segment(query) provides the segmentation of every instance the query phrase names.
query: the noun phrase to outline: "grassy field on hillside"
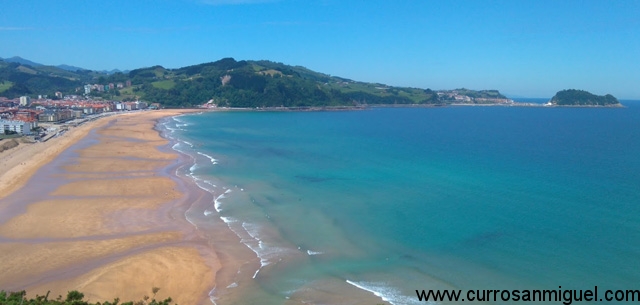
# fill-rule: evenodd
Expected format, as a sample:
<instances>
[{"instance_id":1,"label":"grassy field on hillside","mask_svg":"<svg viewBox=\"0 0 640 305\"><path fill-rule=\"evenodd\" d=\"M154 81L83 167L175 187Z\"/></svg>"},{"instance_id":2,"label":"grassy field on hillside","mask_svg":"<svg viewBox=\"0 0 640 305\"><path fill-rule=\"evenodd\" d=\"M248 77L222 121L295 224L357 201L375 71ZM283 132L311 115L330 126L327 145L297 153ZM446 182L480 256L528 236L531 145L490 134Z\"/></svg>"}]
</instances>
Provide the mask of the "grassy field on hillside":
<instances>
[{"instance_id":1,"label":"grassy field on hillside","mask_svg":"<svg viewBox=\"0 0 640 305\"><path fill-rule=\"evenodd\" d=\"M174 80L165 80L161 81L158 81L150 83L156 88L168 90L173 88L176 84Z\"/></svg>"},{"instance_id":2,"label":"grassy field on hillside","mask_svg":"<svg viewBox=\"0 0 640 305\"><path fill-rule=\"evenodd\" d=\"M8 81L5 81L0 83L0 92L3 92L7 90L13 86L13 83Z\"/></svg>"}]
</instances>

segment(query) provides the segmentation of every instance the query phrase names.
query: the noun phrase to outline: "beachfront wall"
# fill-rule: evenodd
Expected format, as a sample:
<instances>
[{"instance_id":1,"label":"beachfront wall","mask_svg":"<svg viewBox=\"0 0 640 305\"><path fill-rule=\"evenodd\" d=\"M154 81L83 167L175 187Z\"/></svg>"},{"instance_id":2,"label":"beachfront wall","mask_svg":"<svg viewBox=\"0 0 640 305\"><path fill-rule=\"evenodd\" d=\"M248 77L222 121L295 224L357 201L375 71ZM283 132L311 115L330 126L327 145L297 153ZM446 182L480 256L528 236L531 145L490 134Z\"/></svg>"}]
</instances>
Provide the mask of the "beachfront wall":
<instances>
[{"instance_id":1,"label":"beachfront wall","mask_svg":"<svg viewBox=\"0 0 640 305\"><path fill-rule=\"evenodd\" d=\"M31 124L27 122L20 121L14 120L0 120L0 130L0 134L4 134L8 132L6 131L11 131L15 132L19 134L31 134Z\"/></svg>"}]
</instances>

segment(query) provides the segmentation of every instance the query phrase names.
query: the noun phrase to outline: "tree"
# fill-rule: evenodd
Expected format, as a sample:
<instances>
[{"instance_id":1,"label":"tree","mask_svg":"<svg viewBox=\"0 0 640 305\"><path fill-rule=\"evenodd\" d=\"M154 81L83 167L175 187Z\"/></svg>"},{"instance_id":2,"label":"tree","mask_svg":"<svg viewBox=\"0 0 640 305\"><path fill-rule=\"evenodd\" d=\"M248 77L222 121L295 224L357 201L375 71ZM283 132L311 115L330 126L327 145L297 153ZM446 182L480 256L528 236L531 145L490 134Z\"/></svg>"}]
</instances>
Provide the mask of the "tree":
<instances>
[{"instance_id":1,"label":"tree","mask_svg":"<svg viewBox=\"0 0 640 305\"><path fill-rule=\"evenodd\" d=\"M79 292L75 290L68 292L65 302L72 305L88 305L88 303L83 301L82 301L84 297L84 294Z\"/></svg>"}]
</instances>

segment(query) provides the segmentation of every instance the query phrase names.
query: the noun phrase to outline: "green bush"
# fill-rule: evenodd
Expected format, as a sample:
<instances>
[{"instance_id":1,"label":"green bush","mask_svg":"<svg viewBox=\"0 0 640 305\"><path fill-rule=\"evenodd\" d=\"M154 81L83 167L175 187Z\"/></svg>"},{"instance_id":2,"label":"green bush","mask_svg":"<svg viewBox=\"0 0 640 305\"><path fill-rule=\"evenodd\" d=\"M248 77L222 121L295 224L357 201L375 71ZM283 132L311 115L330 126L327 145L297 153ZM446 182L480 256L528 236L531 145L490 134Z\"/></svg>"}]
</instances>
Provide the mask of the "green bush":
<instances>
[{"instance_id":1,"label":"green bush","mask_svg":"<svg viewBox=\"0 0 640 305\"><path fill-rule=\"evenodd\" d=\"M160 301L155 300L155 296L159 289L158 287L152 288L153 297L149 298L148 296L144 296L143 300L135 302L131 301L120 304L120 298L115 298L112 303L107 301L103 303L89 303L88 301L84 301L84 294L76 290L67 292L66 299L62 300L62 296L60 296L55 300L48 300L49 292L44 296L36 295L35 298L28 299L26 296L26 291L8 292L0 289L0 305L170 305L172 301L171 297Z\"/></svg>"}]
</instances>

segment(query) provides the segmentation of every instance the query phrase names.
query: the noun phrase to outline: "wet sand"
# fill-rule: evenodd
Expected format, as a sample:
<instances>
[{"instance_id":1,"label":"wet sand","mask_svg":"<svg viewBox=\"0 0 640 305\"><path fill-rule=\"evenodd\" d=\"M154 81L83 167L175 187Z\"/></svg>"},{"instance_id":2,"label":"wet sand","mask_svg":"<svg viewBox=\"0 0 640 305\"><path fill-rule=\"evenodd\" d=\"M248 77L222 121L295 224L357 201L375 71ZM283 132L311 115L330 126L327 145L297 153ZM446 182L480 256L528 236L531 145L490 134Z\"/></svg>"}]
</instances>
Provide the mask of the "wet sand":
<instances>
[{"instance_id":1,"label":"wet sand","mask_svg":"<svg viewBox=\"0 0 640 305\"><path fill-rule=\"evenodd\" d=\"M63 136L46 142L27 145L0 154L2 174L0 178L0 271L0 290L27 290L30 295L45 294L50 290L53 297L64 295L71 290L79 290L91 301L110 301L117 297L124 301L136 301L151 295L153 286L160 289L155 299L170 297L178 304L211 304L208 293L216 283L215 273L222 267L216 251L197 229L185 220L184 214L193 200L200 200L203 194L186 194L185 186L169 174L180 163L180 155L169 150L158 148L169 143L154 129L157 119L181 113L176 111L152 111L104 118L73 129Z\"/></svg>"}]
</instances>

